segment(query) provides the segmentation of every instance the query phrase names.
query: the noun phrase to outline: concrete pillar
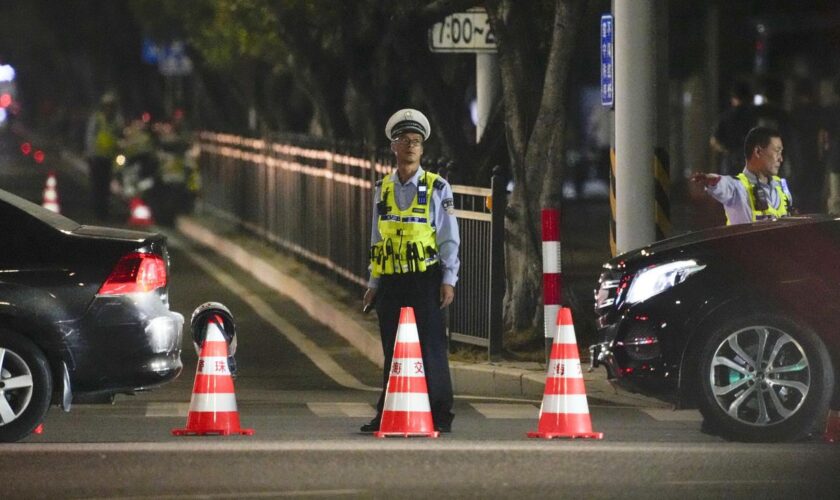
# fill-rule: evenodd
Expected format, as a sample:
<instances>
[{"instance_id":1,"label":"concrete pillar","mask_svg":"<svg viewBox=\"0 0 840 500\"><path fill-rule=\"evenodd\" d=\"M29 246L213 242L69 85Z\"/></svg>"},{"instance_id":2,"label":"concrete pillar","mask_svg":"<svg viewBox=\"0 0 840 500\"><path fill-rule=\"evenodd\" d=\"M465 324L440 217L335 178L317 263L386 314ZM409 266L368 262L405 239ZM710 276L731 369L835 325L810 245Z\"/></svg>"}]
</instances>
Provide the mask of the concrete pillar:
<instances>
[{"instance_id":1,"label":"concrete pillar","mask_svg":"<svg viewBox=\"0 0 840 500\"><path fill-rule=\"evenodd\" d=\"M655 58L655 0L615 1L615 60L616 198L616 250L620 253L651 243L655 240L653 162L656 131Z\"/></svg>"}]
</instances>

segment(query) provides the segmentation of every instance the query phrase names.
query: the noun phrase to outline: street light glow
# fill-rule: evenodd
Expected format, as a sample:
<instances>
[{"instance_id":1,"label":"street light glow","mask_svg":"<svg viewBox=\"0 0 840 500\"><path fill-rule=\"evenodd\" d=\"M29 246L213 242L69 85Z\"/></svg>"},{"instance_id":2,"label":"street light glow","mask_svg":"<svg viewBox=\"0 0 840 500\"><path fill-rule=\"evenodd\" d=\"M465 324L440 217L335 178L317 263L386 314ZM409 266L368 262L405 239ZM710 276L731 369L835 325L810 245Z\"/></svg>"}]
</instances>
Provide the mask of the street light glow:
<instances>
[{"instance_id":1,"label":"street light glow","mask_svg":"<svg viewBox=\"0 0 840 500\"><path fill-rule=\"evenodd\" d=\"M11 65L0 65L0 82L10 82L14 81L15 77L15 72Z\"/></svg>"}]
</instances>

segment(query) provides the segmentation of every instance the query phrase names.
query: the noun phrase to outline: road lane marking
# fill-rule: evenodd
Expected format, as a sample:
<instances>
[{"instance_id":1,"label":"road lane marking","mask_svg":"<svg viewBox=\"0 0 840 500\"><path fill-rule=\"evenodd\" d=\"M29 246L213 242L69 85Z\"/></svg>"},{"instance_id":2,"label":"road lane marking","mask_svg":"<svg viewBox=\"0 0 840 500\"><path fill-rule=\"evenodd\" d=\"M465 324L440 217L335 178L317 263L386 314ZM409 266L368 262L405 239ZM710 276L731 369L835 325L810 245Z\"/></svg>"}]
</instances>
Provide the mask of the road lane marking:
<instances>
[{"instance_id":1,"label":"road lane marking","mask_svg":"<svg viewBox=\"0 0 840 500\"><path fill-rule=\"evenodd\" d=\"M639 409L658 421L669 422L702 422L703 419L701 414L696 410L675 410L651 408L641 408Z\"/></svg>"},{"instance_id":2,"label":"road lane marking","mask_svg":"<svg viewBox=\"0 0 840 500\"><path fill-rule=\"evenodd\" d=\"M337 417L370 418L375 417L376 411L372 405L365 403L341 402L311 402L306 405L317 417Z\"/></svg>"},{"instance_id":3,"label":"road lane marking","mask_svg":"<svg viewBox=\"0 0 840 500\"><path fill-rule=\"evenodd\" d=\"M324 373L340 385L353 389L375 392L381 392L380 388L368 386L357 379L332 359L326 351L308 338L305 334L292 324L277 314L272 308L256 294L236 281L232 276L208 260L189 251L190 247L179 237L168 233L167 237L174 247L181 249L190 260L209 274L221 284L227 288L247 304L265 321L273 326L276 331L282 335L306 356Z\"/></svg>"},{"instance_id":4,"label":"road lane marking","mask_svg":"<svg viewBox=\"0 0 840 500\"><path fill-rule=\"evenodd\" d=\"M539 414L538 408L532 404L507 404L485 403L469 403L472 407L486 418L491 419L537 419Z\"/></svg>"},{"instance_id":5,"label":"road lane marking","mask_svg":"<svg viewBox=\"0 0 840 500\"><path fill-rule=\"evenodd\" d=\"M217 452L221 453L240 452L328 451L343 452L378 450L417 451L536 451L557 452L565 454L584 453L630 453L635 454L656 453L667 454L680 453L726 457L730 458L736 455L759 456L774 454L800 457L804 459L821 458L833 458L837 455L833 447L817 445L813 443L758 443L746 445L739 443L631 443L585 442L581 440L466 441L453 438L430 440L381 440L359 435L357 439L330 441L306 440L284 441L257 441L252 438L238 440L210 441L181 440L155 443L148 442L66 443L4 443L0 450L0 457L18 454L69 453L190 453Z\"/></svg>"},{"instance_id":6,"label":"road lane marking","mask_svg":"<svg viewBox=\"0 0 840 500\"><path fill-rule=\"evenodd\" d=\"M316 497L321 498L328 497L345 496L355 498L368 496L371 492L365 490L351 489L315 489L310 490L265 491L257 492L214 493L193 493L176 495L166 494L157 494L150 496L124 496L120 495L119 499L126 500L171 500L200 499L228 499L273 498L292 497L296 498L305 497ZM107 497L79 497L88 500L100 500L113 499L114 497L109 496Z\"/></svg>"}]
</instances>

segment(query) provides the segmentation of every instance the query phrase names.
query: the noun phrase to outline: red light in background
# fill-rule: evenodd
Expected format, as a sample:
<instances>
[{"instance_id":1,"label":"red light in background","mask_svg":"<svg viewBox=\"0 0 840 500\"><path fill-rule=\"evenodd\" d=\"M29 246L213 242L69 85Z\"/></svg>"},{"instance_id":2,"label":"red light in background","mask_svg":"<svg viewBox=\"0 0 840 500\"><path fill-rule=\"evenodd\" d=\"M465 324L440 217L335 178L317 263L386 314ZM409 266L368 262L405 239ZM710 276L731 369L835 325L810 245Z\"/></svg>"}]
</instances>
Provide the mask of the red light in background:
<instances>
[{"instance_id":1,"label":"red light in background","mask_svg":"<svg viewBox=\"0 0 840 500\"><path fill-rule=\"evenodd\" d=\"M20 148L21 152L25 155L29 155L32 149L32 147L30 143L26 142L21 144Z\"/></svg>"},{"instance_id":2,"label":"red light in background","mask_svg":"<svg viewBox=\"0 0 840 500\"><path fill-rule=\"evenodd\" d=\"M8 93L4 93L0 95L0 108L6 108L10 106L12 102L12 98L10 94Z\"/></svg>"},{"instance_id":3,"label":"red light in background","mask_svg":"<svg viewBox=\"0 0 840 500\"><path fill-rule=\"evenodd\" d=\"M45 156L44 152L40 150L36 150L34 154L33 153L33 158L35 162L41 164L44 160Z\"/></svg>"},{"instance_id":4,"label":"red light in background","mask_svg":"<svg viewBox=\"0 0 840 500\"><path fill-rule=\"evenodd\" d=\"M151 119L151 116L149 112L144 112L143 114L142 112L141 118L144 123L149 123Z\"/></svg>"}]
</instances>

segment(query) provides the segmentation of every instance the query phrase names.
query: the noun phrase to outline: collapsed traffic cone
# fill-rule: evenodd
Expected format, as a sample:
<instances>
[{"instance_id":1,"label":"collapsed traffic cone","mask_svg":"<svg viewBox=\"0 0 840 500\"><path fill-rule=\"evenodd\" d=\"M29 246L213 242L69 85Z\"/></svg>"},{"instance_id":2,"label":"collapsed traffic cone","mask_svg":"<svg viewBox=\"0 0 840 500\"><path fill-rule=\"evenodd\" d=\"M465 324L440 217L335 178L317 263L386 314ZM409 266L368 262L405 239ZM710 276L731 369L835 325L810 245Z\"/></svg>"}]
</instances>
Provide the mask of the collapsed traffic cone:
<instances>
[{"instance_id":1,"label":"collapsed traffic cone","mask_svg":"<svg viewBox=\"0 0 840 500\"><path fill-rule=\"evenodd\" d=\"M830 410L829 413L823 438L825 442L834 443L840 441L840 410Z\"/></svg>"},{"instance_id":2,"label":"collapsed traffic cone","mask_svg":"<svg viewBox=\"0 0 840 500\"><path fill-rule=\"evenodd\" d=\"M60 207L57 189L57 180L54 172L49 172L43 194L42 206L47 209L56 213L60 213Z\"/></svg>"},{"instance_id":3,"label":"collapsed traffic cone","mask_svg":"<svg viewBox=\"0 0 840 500\"><path fill-rule=\"evenodd\" d=\"M379 431L374 433L375 437L399 436L406 437L421 436L437 438L440 432L435 431L429 402L427 385L418 332L413 309L408 306L401 309L390 373L385 396Z\"/></svg>"},{"instance_id":4,"label":"collapsed traffic cone","mask_svg":"<svg viewBox=\"0 0 840 500\"><path fill-rule=\"evenodd\" d=\"M182 429L172 429L172 434L177 436L186 435L205 435L209 434L228 435L232 434L253 435L253 429L241 429L235 397L233 382L228 364L228 352L227 343L222 332L224 325L222 318L216 316L208 322L206 337L201 348L186 427Z\"/></svg>"},{"instance_id":5,"label":"collapsed traffic cone","mask_svg":"<svg viewBox=\"0 0 840 500\"><path fill-rule=\"evenodd\" d=\"M133 197L130 203L130 214L129 225L146 226L153 224L152 212L149 206L139 197Z\"/></svg>"},{"instance_id":6,"label":"collapsed traffic cone","mask_svg":"<svg viewBox=\"0 0 840 500\"><path fill-rule=\"evenodd\" d=\"M570 309L563 306L558 312L557 327L552 347L546 378L546 382L537 431L527 433L528 437L536 437L549 439L557 437L603 439L603 433L593 432L589 412L575 334Z\"/></svg>"}]
</instances>

